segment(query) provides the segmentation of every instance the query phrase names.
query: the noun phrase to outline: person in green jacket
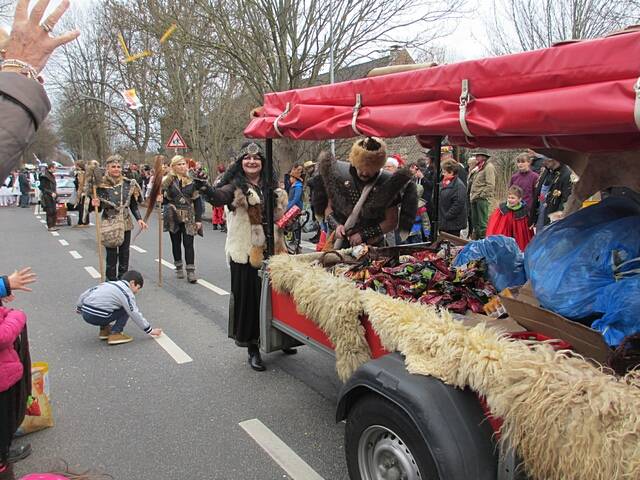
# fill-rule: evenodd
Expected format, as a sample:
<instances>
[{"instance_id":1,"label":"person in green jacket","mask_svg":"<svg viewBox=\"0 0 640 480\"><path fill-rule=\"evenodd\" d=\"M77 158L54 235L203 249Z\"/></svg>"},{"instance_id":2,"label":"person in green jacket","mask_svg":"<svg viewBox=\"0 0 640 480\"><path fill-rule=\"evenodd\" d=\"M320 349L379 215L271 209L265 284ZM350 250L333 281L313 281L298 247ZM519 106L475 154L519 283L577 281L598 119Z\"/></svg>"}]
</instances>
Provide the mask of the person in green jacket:
<instances>
[{"instance_id":1,"label":"person in green jacket","mask_svg":"<svg viewBox=\"0 0 640 480\"><path fill-rule=\"evenodd\" d=\"M495 167L490 161L490 155L485 149L480 149L470 154L476 157L477 164L469 174L468 183L469 192L472 229L474 239L480 239L485 238L488 219L490 211L490 207L495 195L496 175Z\"/></svg>"}]
</instances>

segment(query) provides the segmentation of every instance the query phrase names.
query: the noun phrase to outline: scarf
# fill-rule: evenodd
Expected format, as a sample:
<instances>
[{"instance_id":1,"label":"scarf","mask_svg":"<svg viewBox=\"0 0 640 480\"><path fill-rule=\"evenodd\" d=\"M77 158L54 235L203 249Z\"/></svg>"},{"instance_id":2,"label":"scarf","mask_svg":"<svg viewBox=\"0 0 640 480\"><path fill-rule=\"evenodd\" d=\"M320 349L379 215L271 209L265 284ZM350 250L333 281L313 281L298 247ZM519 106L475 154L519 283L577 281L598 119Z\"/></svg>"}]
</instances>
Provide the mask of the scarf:
<instances>
[{"instance_id":1,"label":"scarf","mask_svg":"<svg viewBox=\"0 0 640 480\"><path fill-rule=\"evenodd\" d=\"M508 209L513 211L517 211L521 209L523 205L522 206L522 201L519 201L516 205L512 206L511 206L507 203L506 205Z\"/></svg>"}]
</instances>

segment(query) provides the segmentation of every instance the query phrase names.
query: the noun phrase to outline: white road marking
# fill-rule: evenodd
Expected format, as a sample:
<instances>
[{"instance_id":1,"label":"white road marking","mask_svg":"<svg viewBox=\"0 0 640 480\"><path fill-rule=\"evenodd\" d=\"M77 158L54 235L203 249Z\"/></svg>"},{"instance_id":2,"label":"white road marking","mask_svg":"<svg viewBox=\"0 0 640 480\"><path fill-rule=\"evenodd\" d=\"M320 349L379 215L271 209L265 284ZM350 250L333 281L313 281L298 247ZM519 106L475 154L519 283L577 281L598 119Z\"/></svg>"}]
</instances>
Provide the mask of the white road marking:
<instances>
[{"instance_id":1,"label":"white road marking","mask_svg":"<svg viewBox=\"0 0 640 480\"><path fill-rule=\"evenodd\" d=\"M274 460L293 480L323 480L323 478L316 472L287 445L258 419L245 420L238 425L243 428Z\"/></svg>"},{"instance_id":2,"label":"white road marking","mask_svg":"<svg viewBox=\"0 0 640 480\"><path fill-rule=\"evenodd\" d=\"M226 291L214 285L207 281L202 279L198 279L197 282L200 285L218 294L223 296L225 295L229 295L229 292Z\"/></svg>"},{"instance_id":3,"label":"white road marking","mask_svg":"<svg viewBox=\"0 0 640 480\"><path fill-rule=\"evenodd\" d=\"M53 234L51 235L54 236L60 236L59 232L54 231L49 233Z\"/></svg>"},{"instance_id":4,"label":"white road marking","mask_svg":"<svg viewBox=\"0 0 640 480\"><path fill-rule=\"evenodd\" d=\"M176 344L164 333L158 337L153 337L160 346L179 364L189 363L194 360Z\"/></svg>"},{"instance_id":5,"label":"white road marking","mask_svg":"<svg viewBox=\"0 0 640 480\"><path fill-rule=\"evenodd\" d=\"M169 262L163 259L161 261L162 265L173 270L175 270L175 266ZM155 259L156 262L160 261L158 260L160 259Z\"/></svg>"},{"instance_id":6,"label":"white road marking","mask_svg":"<svg viewBox=\"0 0 640 480\"><path fill-rule=\"evenodd\" d=\"M62 246L68 246L69 244L66 240L62 239L59 240L59 241Z\"/></svg>"},{"instance_id":7,"label":"white road marking","mask_svg":"<svg viewBox=\"0 0 640 480\"><path fill-rule=\"evenodd\" d=\"M42 218L40 217L42 216L38 215L35 217L39 220Z\"/></svg>"},{"instance_id":8,"label":"white road marking","mask_svg":"<svg viewBox=\"0 0 640 480\"><path fill-rule=\"evenodd\" d=\"M89 224L90 226L94 226L95 224L90 222Z\"/></svg>"},{"instance_id":9,"label":"white road marking","mask_svg":"<svg viewBox=\"0 0 640 480\"><path fill-rule=\"evenodd\" d=\"M69 250L69 254L75 259L79 259L83 258L81 254L78 252L74 250L70 251Z\"/></svg>"},{"instance_id":10,"label":"white road marking","mask_svg":"<svg viewBox=\"0 0 640 480\"><path fill-rule=\"evenodd\" d=\"M45 224L46 222L46 220L40 220L40 224L41 223Z\"/></svg>"},{"instance_id":11,"label":"white road marking","mask_svg":"<svg viewBox=\"0 0 640 480\"><path fill-rule=\"evenodd\" d=\"M85 266L84 268L94 279L101 278L101 274L95 268L91 266Z\"/></svg>"},{"instance_id":12,"label":"white road marking","mask_svg":"<svg viewBox=\"0 0 640 480\"><path fill-rule=\"evenodd\" d=\"M147 253L147 251L136 245L131 245L131 248L135 250L140 253Z\"/></svg>"}]
</instances>

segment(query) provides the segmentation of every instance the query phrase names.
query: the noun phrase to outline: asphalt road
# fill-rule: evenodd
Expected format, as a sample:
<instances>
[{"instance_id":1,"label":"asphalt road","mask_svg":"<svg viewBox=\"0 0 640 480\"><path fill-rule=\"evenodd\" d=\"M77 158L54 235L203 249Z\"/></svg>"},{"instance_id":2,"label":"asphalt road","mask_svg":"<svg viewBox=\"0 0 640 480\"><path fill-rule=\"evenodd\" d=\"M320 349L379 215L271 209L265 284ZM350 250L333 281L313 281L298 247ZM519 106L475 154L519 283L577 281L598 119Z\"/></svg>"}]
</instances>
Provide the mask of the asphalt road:
<instances>
[{"instance_id":1,"label":"asphalt road","mask_svg":"<svg viewBox=\"0 0 640 480\"><path fill-rule=\"evenodd\" d=\"M48 361L55 426L17 441L31 441L34 454L16 465L17 476L45 468L54 459L63 459L70 464L102 469L118 480L233 479L277 479L292 478L239 424L257 418L320 476L327 480L348 478L343 453L343 425L335 422L335 400L341 385L335 374L333 360L304 346L294 357L276 353L264 356L268 372L256 373L248 367L246 351L236 347L226 334L228 300L229 274L224 257L224 235L206 224L205 237L195 239L197 275L222 291L176 279L172 270L162 265L163 285L158 287L158 231L155 219L135 243L139 250L132 249L130 267L144 273L145 285L137 299L144 316L155 326L160 327L193 361L180 364L156 342L130 322L124 330L136 339L127 345L109 346L97 339L97 328L88 325L74 312L77 295L97 282L84 267L98 268L94 228L61 228L57 237L48 231L32 209L0 208L2 230L1 271L7 273L18 267L32 266L39 276L32 293L21 293L11 307L26 310L33 361ZM162 234L163 259L172 262L168 234Z\"/></svg>"}]
</instances>

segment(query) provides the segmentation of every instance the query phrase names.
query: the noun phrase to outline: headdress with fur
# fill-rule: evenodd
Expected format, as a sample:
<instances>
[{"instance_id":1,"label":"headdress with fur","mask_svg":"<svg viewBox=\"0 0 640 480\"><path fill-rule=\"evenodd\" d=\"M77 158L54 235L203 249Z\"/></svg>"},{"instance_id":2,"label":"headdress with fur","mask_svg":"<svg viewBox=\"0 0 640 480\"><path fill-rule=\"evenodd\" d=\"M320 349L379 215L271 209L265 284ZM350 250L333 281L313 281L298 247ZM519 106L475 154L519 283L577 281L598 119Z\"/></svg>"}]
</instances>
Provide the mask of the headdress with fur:
<instances>
[{"instance_id":1,"label":"headdress with fur","mask_svg":"<svg viewBox=\"0 0 640 480\"><path fill-rule=\"evenodd\" d=\"M352 147L349 154L349 161L356 169L382 169L386 162L387 157L386 150L386 144L382 139L375 137L366 137L355 142Z\"/></svg>"}]
</instances>

